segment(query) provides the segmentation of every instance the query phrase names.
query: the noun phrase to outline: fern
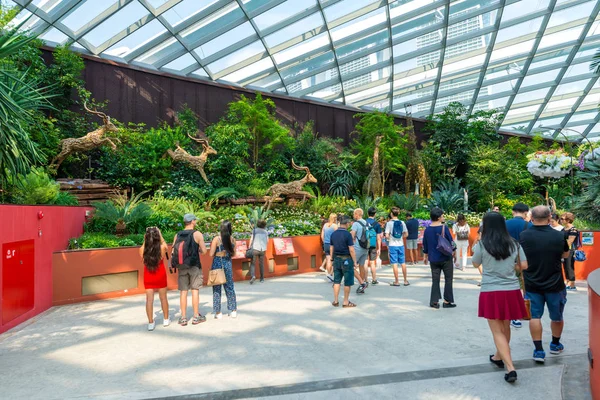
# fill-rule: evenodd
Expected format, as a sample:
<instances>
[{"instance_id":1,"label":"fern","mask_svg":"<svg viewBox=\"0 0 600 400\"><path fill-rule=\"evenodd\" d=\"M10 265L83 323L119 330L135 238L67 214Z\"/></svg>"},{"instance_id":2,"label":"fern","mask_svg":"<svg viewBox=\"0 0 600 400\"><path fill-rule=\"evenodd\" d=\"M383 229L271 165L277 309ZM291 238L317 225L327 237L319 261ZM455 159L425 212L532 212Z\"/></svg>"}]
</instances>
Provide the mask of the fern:
<instances>
[{"instance_id":1,"label":"fern","mask_svg":"<svg viewBox=\"0 0 600 400\"><path fill-rule=\"evenodd\" d=\"M12 193L13 201L17 204L53 204L59 195L60 188L58 183L54 181L40 168L32 168L31 172L24 176L19 174L13 184L15 188Z\"/></svg>"}]
</instances>

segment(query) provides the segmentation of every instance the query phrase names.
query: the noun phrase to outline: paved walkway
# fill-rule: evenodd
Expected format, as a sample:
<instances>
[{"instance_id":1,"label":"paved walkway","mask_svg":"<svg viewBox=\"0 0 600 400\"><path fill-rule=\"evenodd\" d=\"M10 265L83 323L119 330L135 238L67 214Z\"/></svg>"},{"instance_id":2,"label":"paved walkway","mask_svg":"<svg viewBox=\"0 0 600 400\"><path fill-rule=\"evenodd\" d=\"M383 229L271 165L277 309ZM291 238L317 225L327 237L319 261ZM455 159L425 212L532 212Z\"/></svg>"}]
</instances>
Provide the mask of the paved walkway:
<instances>
[{"instance_id":1,"label":"paved walkway","mask_svg":"<svg viewBox=\"0 0 600 400\"><path fill-rule=\"evenodd\" d=\"M588 310L585 283L578 292L569 293L563 341L567 350L560 356L549 356L545 366L536 366L531 360L532 347L527 326L513 331L512 350L520 373L516 385L505 384L502 373L486 359L493 351L493 342L485 320L477 318L478 272L472 268L455 275L455 297L458 308L434 310L428 307L430 280L427 267L409 267L411 287L390 287L391 269L385 266L380 272L380 286L369 287L364 295L351 294L351 299L359 305L355 310L331 307L331 288L318 273L271 279L262 284L235 283L239 307L238 318L210 319L202 325L181 327L175 324L163 329L157 299L155 304L158 324L154 332L146 332L143 295L54 308L24 326L0 336L0 385L3 399L141 399L166 397L183 398L355 399L495 399L520 398L549 400L566 398L589 399L586 387ZM201 312L211 312L212 292L201 289ZM178 318L178 292L169 292L171 318ZM546 317L544 340L547 348L550 335Z\"/></svg>"}]
</instances>

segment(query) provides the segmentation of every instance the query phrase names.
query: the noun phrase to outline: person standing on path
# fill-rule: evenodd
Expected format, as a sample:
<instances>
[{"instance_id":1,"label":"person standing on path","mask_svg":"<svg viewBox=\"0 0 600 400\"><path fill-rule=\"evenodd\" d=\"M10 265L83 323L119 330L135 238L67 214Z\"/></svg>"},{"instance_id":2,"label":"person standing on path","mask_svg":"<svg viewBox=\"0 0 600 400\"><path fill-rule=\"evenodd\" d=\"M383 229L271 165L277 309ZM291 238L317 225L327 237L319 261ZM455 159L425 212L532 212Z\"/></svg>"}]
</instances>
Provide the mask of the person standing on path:
<instances>
[{"instance_id":1,"label":"person standing on path","mask_svg":"<svg viewBox=\"0 0 600 400\"><path fill-rule=\"evenodd\" d=\"M452 229L456 239L457 251L456 249L455 266L456 268L462 271L466 268L468 255L469 241L470 227L467 222L465 216L462 214L458 214L456 222L453 226Z\"/></svg>"},{"instance_id":2,"label":"person standing on path","mask_svg":"<svg viewBox=\"0 0 600 400\"><path fill-rule=\"evenodd\" d=\"M472 263L476 266L483 265L483 272L481 290L479 298L479 309L478 316L487 319L496 347L496 353L489 356L489 360L500 368L506 367L505 381L512 383L517 380L517 374L513 364L510 349L510 340L511 336L510 321L525 318L527 314L516 271L522 271L527 269L526 257L521 246L509 235L503 216L496 212L491 212L484 215L481 240L474 246Z\"/></svg>"},{"instance_id":3,"label":"person standing on path","mask_svg":"<svg viewBox=\"0 0 600 400\"><path fill-rule=\"evenodd\" d=\"M194 214L189 213L184 215L184 230L178 232L174 239L173 248L172 264L175 264L178 270L178 288L180 291L180 298L181 316L179 320L179 325L186 326L188 322L187 317L187 299L188 291L192 290L192 299L193 315L192 324L195 325L206 321L206 317L200 314L199 309L199 290L203 283L203 279L200 258L200 254L206 254L207 252L202 233L195 229L197 219Z\"/></svg>"},{"instance_id":4,"label":"person standing on path","mask_svg":"<svg viewBox=\"0 0 600 400\"><path fill-rule=\"evenodd\" d=\"M168 263L168 247L160 231L157 227L148 227L145 233L144 242L140 249L140 253L142 257L144 265L144 285L146 293L146 312L148 319L148 330L153 332L156 324L154 318L153 304L154 300L154 293L158 290L163 316L163 326L166 327L170 325L169 310L167 295L167 277L165 265L165 257Z\"/></svg>"},{"instance_id":5,"label":"person standing on path","mask_svg":"<svg viewBox=\"0 0 600 400\"><path fill-rule=\"evenodd\" d=\"M563 278L561 259L568 257L569 247L563 233L555 230L549 226L550 218L550 210L545 206L535 206L532 211L533 226L520 234L520 242L528 261L528 267L523 274L526 294L525 298L530 300L531 318L529 323L530 331L534 346L533 359L542 364L545 360L545 352L542 345L542 336L543 330L541 321L544 311L544 306L547 306L551 322L552 340L550 347L550 354L559 354L564 350L564 346L559 342L564 327L563 312L567 300L565 284Z\"/></svg>"},{"instance_id":6,"label":"person standing on path","mask_svg":"<svg viewBox=\"0 0 600 400\"><path fill-rule=\"evenodd\" d=\"M405 223L398 219L400 211L396 206L391 209L391 220L386 223L385 230L385 234L388 241L388 249L389 261L392 266L395 279L393 283L390 283L391 286L400 286L399 277L398 264L401 265L405 287L411 285L407 279L407 272L405 260L404 238L408 237L408 231Z\"/></svg>"},{"instance_id":7,"label":"person standing on path","mask_svg":"<svg viewBox=\"0 0 600 400\"><path fill-rule=\"evenodd\" d=\"M323 243L323 249L325 256L322 265L320 269L326 273L329 280L333 282L332 260L330 250L330 239L332 234L337 228L337 223L338 217L336 213L331 213L327 222L323 226L321 232L321 239Z\"/></svg>"},{"instance_id":8,"label":"person standing on path","mask_svg":"<svg viewBox=\"0 0 600 400\"><path fill-rule=\"evenodd\" d=\"M407 265L416 265L418 260L418 245L419 225L419 221L413 217L410 212L406 214L406 220L405 224L408 234L406 238L406 253L408 261Z\"/></svg>"},{"instance_id":9,"label":"person standing on path","mask_svg":"<svg viewBox=\"0 0 600 400\"><path fill-rule=\"evenodd\" d=\"M221 286L224 286L227 299L227 304L229 315L233 318L237 318L237 303L232 272L232 255L235 251L235 243L232 234L232 227L230 221L226 220L220 224L220 234L212 240L210 248L210 256L214 257L211 270L223 268L227 282L223 285L215 285L212 287L213 291L213 311L215 319L222 319L221 306L221 296L222 290ZM260 219L258 224L260 227Z\"/></svg>"},{"instance_id":10,"label":"person standing on path","mask_svg":"<svg viewBox=\"0 0 600 400\"><path fill-rule=\"evenodd\" d=\"M339 228L331 235L331 252L333 259L334 285L333 286L334 299L332 303L333 307L339 307L339 294L342 277L344 280L344 296L342 304L343 308L349 308L356 307L356 304L349 301L350 290L354 283L355 268L359 266L355 253L355 247L353 238L351 234L347 229L349 221L348 216L341 216Z\"/></svg>"},{"instance_id":11,"label":"person standing on path","mask_svg":"<svg viewBox=\"0 0 600 400\"><path fill-rule=\"evenodd\" d=\"M364 273L363 268L364 268L368 258L368 249L369 245L366 233L367 233L367 224L363 217L363 210L359 208L356 208L353 213L354 222L351 228L351 234L354 241L354 245L356 260L358 264L355 274L360 284L360 285L357 289L357 293L364 293L364 291L368 286L368 282L363 277Z\"/></svg>"},{"instance_id":12,"label":"person standing on path","mask_svg":"<svg viewBox=\"0 0 600 400\"><path fill-rule=\"evenodd\" d=\"M519 202L514 204L512 211L513 218L506 221L506 226L508 231L510 235L514 240L519 241L521 233L522 232L532 226L530 219L529 207L525 204ZM522 328L522 322L518 320L511 320L511 326L515 328ZM519 271L518 276L522 280L521 274Z\"/></svg>"},{"instance_id":13,"label":"person standing on path","mask_svg":"<svg viewBox=\"0 0 600 400\"><path fill-rule=\"evenodd\" d=\"M557 213L552 213L551 216L550 226L554 229L558 231L562 231L565 229L564 228L561 224L561 220Z\"/></svg>"},{"instance_id":14,"label":"person standing on path","mask_svg":"<svg viewBox=\"0 0 600 400\"><path fill-rule=\"evenodd\" d=\"M250 273L251 277L250 284L253 284L256 279L255 273L257 264L259 264L260 282L264 282L264 269L265 253L267 249L268 239L268 233L265 228L267 224L266 221L261 219L257 221L257 227L254 229L250 240L252 244L253 256L250 268Z\"/></svg>"},{"instance_id":15,"label":"person standing on path","mask_svg":"<svg viewBox=\"0 0 600 400\"><path fill-rule=\"evenodd\" d=\"M575 272L574 268L575 264L574 255L575 251L580 247L579 232L573 225L575 218L574 214L569 212L561 214L560 220L564 227L564 235L569 247L569 256L564 258L563 267L566 279L567 279L567 290L577 290L575 283Z\"/></svg>"},{"instance_id":16,"label":"person standing on path","mask_svg":"<svg viewBox=\"0 0 600 400\"><path fill-rule=\"evenodd\" d=\"M368 208L368 217L366 221L368 230L370 233L375 235L375 242L374 244L369 236L368 263L370 267L372 278L372 284L377 286L378 282L376 276L376 261L380 256L381 251L382 233L381 225L377 222L375 218L377 211L375 207ZM368 281L368 270L365 264L365 280Z\"/></svg>"},{"instance_id":17,"label":"person standing on path","mask_svg":"<svg viewBox=\"0 0 600 400\"><path fill-rule=\"evenodd\" d=\"M426 228L423 238L423 250L426 258L429 261L432 274L432 285L429 306L439 310L439 300L442 296L440 289L440 283L441 273L444 273L445 282L443 300L443 308L452 308L456 307L453 294L453 269L452 261L453 255L448 255L444 254L438 250L438 240L441 235L451 243L453 239L449 229L444 224L444 211L438 207L433 207L430 212L430 216L432 223Z\"/></svg>"}]
</instances>

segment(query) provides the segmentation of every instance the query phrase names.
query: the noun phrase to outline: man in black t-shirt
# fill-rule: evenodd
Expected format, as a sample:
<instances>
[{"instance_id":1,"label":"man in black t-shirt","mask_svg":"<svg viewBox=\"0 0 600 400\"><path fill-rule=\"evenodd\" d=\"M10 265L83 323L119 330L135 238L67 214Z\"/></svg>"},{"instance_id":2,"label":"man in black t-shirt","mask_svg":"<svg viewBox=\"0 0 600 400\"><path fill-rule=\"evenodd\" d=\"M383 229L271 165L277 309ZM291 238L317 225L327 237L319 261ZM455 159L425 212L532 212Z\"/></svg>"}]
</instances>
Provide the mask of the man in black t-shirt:
<instances>
[{"instance_id":1,"label":"man in black t-shirt","mask_svg":"<svg viewBox=\"0 0 600 400\"><path fill-rule=\"evenodd\" d=\"M354 283L354 270L358 265L356 258L353 238L351 233L347 230L349 221L348 216L341 216L339 227L336 231L332 233L330 240L330 249L333 260L334 282L334 300L331 304L335 307L339 307L339 294L342 277L344 280L344 293L343 308L356 307L356 305L349 301L350 288Z\"/></svg>"},{"instance_id":2,"label":"man in black t-shirt","mask_svg":"<svg viewBox=\"0 0 600 400\"><path fill-rule=\"evenodd\" d=\"M537 206L532 209L533 226L521 232L520 241L527 259L528 267L523 273L526 293L525 298L530 300L531 318L529 325L532 338L535 348L533 355L534 361L542 363L546 360L542 344L542 334L543 330L541 320L544 310L544 305L547 306L551 321L552 341L550 348L550 354L559 354L564 350L564 346L559 342L564 326L563 313L566 302L566 288L563 280L561 259L568 255L569 249L563 233L555 230L549 226L550 218L550 209L545 206Z\"/></svg>"}]
</instances>

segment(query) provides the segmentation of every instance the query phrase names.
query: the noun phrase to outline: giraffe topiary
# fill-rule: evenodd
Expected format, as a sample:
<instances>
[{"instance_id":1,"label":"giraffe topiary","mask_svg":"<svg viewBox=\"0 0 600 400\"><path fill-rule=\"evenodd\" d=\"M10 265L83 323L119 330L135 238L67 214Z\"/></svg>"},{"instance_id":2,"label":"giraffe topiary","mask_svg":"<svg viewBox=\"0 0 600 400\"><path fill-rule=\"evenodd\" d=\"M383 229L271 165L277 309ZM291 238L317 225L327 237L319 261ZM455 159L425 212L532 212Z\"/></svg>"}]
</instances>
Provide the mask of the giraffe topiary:
<instances>
[{"instance_id":1,"label":"giraffe topiary","mask_svg":"<svg viewBox=\"0 0 600 400\"><path fill-rule=\"evenodd\" d=\"M369 195L373 195L374 198L379 196L383 196L383 186L382 181L380 164L379 157L379 149L382 140L382 136L377 136L375 139L375 147L373 156L373 160L371 170L364 183L363 188L363 194L368 196Z\"/></svg>"},{"instance_id":2,"label":"giraffe topiary","mask_svg":"<svg viewBox=\"0 0 600 400\"><path fill-rule=\"evenodd\" d=\"M406 194L415 193L418 184L419 189L419 193L422 197L429 198L432 192L431 183L421 158L419 150L417 148L416 135L415 135L411 112L409 111L407 106L406 119L407 117L408 139L407 148L409 161L407 167L405 177L405 186Z\"/></svg>"}]
</instances>

